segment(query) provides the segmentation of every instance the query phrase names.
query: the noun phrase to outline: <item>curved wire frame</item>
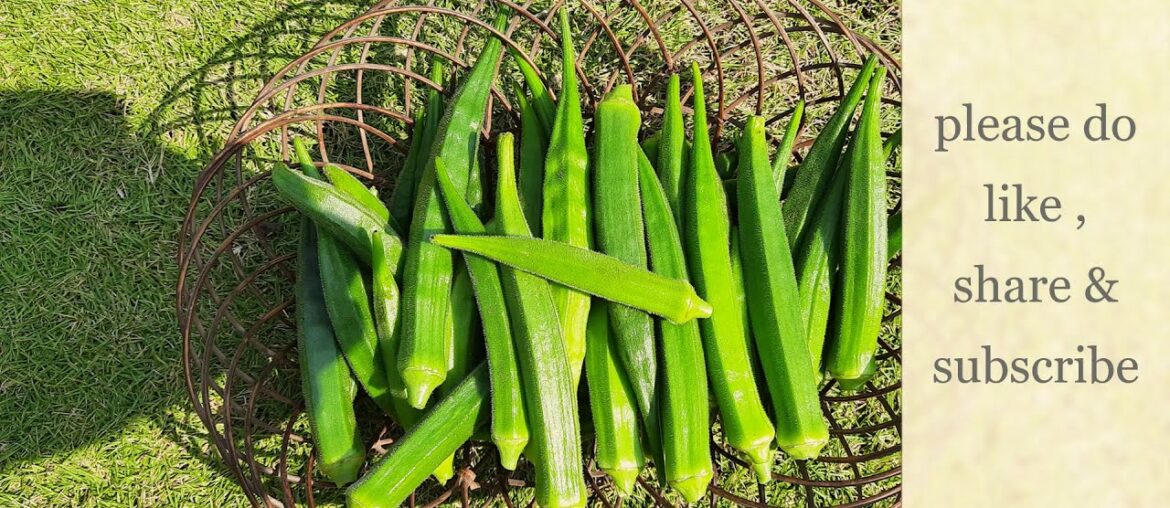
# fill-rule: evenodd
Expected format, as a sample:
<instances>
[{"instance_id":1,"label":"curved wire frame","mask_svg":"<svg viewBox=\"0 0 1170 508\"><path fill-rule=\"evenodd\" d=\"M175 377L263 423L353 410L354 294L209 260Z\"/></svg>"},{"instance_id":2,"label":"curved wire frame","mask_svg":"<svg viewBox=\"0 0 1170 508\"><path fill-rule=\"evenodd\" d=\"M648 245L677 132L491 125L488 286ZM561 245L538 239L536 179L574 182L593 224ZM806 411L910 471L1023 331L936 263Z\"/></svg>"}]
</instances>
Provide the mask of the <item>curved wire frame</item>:
<instances>
[{"instance_id":1,"label":"curved wire frame","mask_svg":"<svg viewBox=\"0 0 1170 508\"><path fill-rule=\"evenodd\" d=\"M314 459L301 404L292 318L295 214L278 199L267 180L270 163L288 158L293 134L315 139L319 156L387 190L406 148L404 141L427 91L444 89L425 72L431 59L441 59L449 69L467 69L485 39L495 36L538 69L557 69L559 38L551 22L565 0L534 6L533 1L495 0L512 17L503 32L493 29L487 0L457 10L435 0L419 5L401 5L385 0L326 34L313 48L281 69L261 88L207 168L197 177L189 210L179 232L177 306L187 392L212 444L255 506L315 506L322 498L337 499L341 490L314 475ZM819 0L725 0L730 8L718 13L692 0L674 2L581 0L574 2L573 21L578 57L577 72L588 112L616 83L631 83L648 127L657 125L666 77L697 60L710 92L714 140L723 140L746 115L764 115L772 135L778 137L798 98L806 101L808 111L794 155L798 158L812 141L807 130L829 115L866 55L873 53L890 69L882 115L897 123L901 97L900 62L878 44L847 29L840 17ZM709 504L730 502L743 506L901 506L900 300L890 293L878 359L880 373L859 393L843 393L830 382L821 390L823 408L830 424L831 443L815 462L777 458L773 482L766 485L748 479L752 473L715 431L711 444L718 474L709 491ZM474 442L461 449L458 473L445 487L428 480L409 501L412 507L459 501L464 506L497 498L508 506L531 503L530 475L503 471L491 446ZM522 88L505 58L482 135L517 128L518 120L509 95ZM381 454L402 432L365 402L362 425L373 439L370 456ZM677 506L680 498L661 489L648 471L639 479L638 504ZM623 505L606 477L590 461L585 474L597 502L609 507ZM896 210L900 205L900 171L890 171ZM552 93L552 77L541 75ZM693 91L684 85L684 104Z\"/></svg>"}]
</instances>

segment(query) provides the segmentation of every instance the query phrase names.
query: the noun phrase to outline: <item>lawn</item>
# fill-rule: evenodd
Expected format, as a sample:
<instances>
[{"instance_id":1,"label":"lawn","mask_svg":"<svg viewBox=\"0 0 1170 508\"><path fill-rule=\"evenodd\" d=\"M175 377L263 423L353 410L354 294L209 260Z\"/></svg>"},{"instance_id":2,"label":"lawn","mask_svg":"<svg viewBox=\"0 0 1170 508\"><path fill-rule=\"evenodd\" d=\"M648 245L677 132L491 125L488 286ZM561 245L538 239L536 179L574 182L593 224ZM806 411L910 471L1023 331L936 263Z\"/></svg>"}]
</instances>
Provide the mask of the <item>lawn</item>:
<instances>
[{"instance_id":1,"label":"lawn","mask_svg":"<svg viewBox=\"0 0 1170 508\"><path fill-rule=\"evenodd\" d=\"M176 234L187 207L193 180L221 145L235 118L267 77L313 44L319 35L368 7L369 1L201 0L6 0L0 3L0 172L0 368L0 506L240 506L247 502L207 441L184 393L174 298L177 277ZM899 11L888 2L851 2L844 14L859 30L899 49Z\"/></svg>"}]
</instances>

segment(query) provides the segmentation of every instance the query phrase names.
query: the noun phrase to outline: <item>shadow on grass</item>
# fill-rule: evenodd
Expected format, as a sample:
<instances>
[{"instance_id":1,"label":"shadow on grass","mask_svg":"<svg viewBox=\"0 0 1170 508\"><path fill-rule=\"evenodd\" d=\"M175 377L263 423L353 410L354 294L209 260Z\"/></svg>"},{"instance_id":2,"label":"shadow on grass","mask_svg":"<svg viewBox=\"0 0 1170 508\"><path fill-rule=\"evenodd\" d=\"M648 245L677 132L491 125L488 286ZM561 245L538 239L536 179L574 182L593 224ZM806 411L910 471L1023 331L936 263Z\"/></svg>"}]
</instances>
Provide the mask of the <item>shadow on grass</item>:
<instances>
[{"instance_id":1,"label":"shadow on grass","mask_svg":"<svg viewBox=\"0 0 1170 508\"><path fill-rule=\"evenodd\" d=\"M66 452L118 432L130 420L141 417L154 418L183 399L175 360L180 353L173 326L173 259L175 220L184 208L183 189L200 164L135 134L125 118L126 104L108 93L84 91L0 91L0 124L5 125L4 141L0 145L0 285L0 416L0 470L25 460Z\"/></svg>"},{"instance_id":2,"label":"shadow on grass","mask_svg":"<svg viewBox=\"0 0 1170 508\"><path fill-rule=\"evenodd\" d=\"M245 36L232 40L171 87L172 92L142 121L128 121L128 104L113 94L86 90L0 90L0 124L5 126L0 146L0 472L19 469L23 464L112 439L132 421L152 419L169 440L226 475L227 470L206 442L200 422L191 415L182 377L182 345L175 326L176 235L189 203L193 181L222 143L235 118L266 78L312 45L318 35L367 8L363 0L306 1L286 6L278 16L251 25Z\"/></svg>"}]
</instances>

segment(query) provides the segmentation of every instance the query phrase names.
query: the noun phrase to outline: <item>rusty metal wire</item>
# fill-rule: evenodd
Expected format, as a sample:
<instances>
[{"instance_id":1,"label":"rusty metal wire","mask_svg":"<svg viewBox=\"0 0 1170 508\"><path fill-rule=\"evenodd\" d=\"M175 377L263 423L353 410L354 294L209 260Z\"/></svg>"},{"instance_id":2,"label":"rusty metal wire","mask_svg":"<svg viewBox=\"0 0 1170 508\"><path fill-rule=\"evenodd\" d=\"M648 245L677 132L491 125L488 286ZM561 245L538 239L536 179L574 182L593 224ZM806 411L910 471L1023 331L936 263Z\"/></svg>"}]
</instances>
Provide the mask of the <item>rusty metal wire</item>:
<instances>
[{"instance_id":1,"label":"rusty metal wire","mask_svg":"<svg viewBox=\"0 0 1170 508\"><path fill-rule=\"evenodd\" d=\"M288 159L291 135L314 137L319 155L388 191L405 148L403 141L427 89L441 89L425 72L432 57L444 59L448 68L466 69L486 37L498 37L538 68L554 68L559 39L550 22L564 1L496 0L512 17L503 33L491 28L488 3L431 0L416 6L385 0L326 34L312 49L280 70L257 92L256 100L242 114L223 147L196 180L191 203L179 235L177 305L188 394L213 446L255 506L315 506L323 499L337 499L341 490L314 475L314 459L301 408L291 315L295 216L273 193L266 170L275 159ZM809 106L796 156L801 154L867 54L876 53L891 72L884 103L895 118L901 98L901 65L892 54L846 27L838 15L819 0L725 0L719 13L698 1L581 0L573 3L579 77L588 112L615 83L632 83L648 127L657 125L666 76L697 60L709 85L714 137L726 146L725 132L748 114L764 114L777 137L798 98ZM741 480L750 469L714 435L712 443L718 473L707 500L711 505L770 506L901 506L900 332L893 323L901 311L901 300L888 294L887 332L881 341L879 376L859 393L842 393L830 383L822 389L822 405L830 423L832 442L818 461L778 460L770 487ZM451 501L467 506L496 500L508 506L531 503L526 471L502 471L492 448L472 442L460 452L459 473L445 488L428 481L409 504L428 507ZM517 119L509 97L519 88L509 63L504 63L483 135L516 128ZM402 432L367 405L363 411L372 457L381 453ZM680 501L644 473L634 503L674 507ZM622 506L607 479L590 462L586 476L596 502L608 507ZM900 196L900 173L893 173L895 188ZM556 93L553 76L541 76ZM672 39L677 32L691 35L683 41Z\"/></svg>"}]
</instances>

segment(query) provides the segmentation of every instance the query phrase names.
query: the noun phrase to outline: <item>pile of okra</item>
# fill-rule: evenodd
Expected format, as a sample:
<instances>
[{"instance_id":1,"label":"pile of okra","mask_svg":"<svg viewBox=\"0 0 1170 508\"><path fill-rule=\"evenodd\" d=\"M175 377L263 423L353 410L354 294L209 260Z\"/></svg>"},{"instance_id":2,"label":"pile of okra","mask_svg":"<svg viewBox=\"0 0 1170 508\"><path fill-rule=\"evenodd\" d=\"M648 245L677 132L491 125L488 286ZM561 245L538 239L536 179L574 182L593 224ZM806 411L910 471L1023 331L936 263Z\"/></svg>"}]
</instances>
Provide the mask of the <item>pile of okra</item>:
<instances>
[{"instance_id":1,"label":"pile of okra","mask_svg":"<svg viewBox=\"0 0 1170 508\"><path fill-rule=\"evenodd\" d=\"M888 261L900 247L900 219L887 217L886 162L900 135L883 144L878 119L884 70L869 59L798 165L788 171L804 107L797 104L778 148L769 147L762 117L747 118L732 155L712 152L700 67L692 63L692 128L687 132L677 73L667 82L661 130L647 136L629 85L616 85L594 109L591 138L586 138L567 13L561 8L562 60L560 95L555 102L528 61L514 53L526 90L519 91L519 145L508 131L495 136L495 172L483 172L478 154L481 128L504 48L493 38L450 96L432 90L413 120L409 151L387 201L340 167L315 162L301 141L294 141L298 170L277 162L271 176L281 195L303 215L298 251L296 318L302 383L320 471L339 486L348 484L347 501L353 507L399 506L429 475L444 483L453 476L453 453L471 439L491 442L504 469L515 470L524 458L534 470L536 504L549 508L585 505L583 442L592 444L597 466L627 495L648 463L655 465L659 479L691 503L702 497L712 479L710 406L719 413L724 439L767 483L776 451L796 459L814 459L830 437L818 398L818 384L832 377L845 389L856 389L873 375ZM354 400L360 390L407 432L370 468L356 421ZM494 199L484 198L483 174L496 174ZM581 419L591 421L592 439L582 440ZM431 80L442 83L444 69L435 61Z\"/></svg>"}]
</instances>

